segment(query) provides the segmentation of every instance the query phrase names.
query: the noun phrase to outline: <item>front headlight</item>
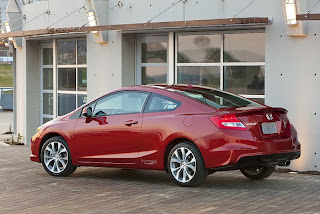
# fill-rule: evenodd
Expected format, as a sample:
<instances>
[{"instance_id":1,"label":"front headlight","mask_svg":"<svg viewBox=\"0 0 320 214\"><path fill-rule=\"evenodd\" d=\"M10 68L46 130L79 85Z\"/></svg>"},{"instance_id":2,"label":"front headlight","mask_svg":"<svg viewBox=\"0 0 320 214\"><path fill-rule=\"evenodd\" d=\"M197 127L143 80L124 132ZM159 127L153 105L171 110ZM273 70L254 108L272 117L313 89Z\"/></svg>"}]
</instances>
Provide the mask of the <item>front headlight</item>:
<instances>
[{"instance_id":1,"label":"front headlight","mask_svg":"<svg viewBox=\"0 0 320 214\"><path fill-rule=\"evenodd\" d=\"M42 128L40 125L37 129L37 132L39 132Z\"/></svg>"}]
</instances>

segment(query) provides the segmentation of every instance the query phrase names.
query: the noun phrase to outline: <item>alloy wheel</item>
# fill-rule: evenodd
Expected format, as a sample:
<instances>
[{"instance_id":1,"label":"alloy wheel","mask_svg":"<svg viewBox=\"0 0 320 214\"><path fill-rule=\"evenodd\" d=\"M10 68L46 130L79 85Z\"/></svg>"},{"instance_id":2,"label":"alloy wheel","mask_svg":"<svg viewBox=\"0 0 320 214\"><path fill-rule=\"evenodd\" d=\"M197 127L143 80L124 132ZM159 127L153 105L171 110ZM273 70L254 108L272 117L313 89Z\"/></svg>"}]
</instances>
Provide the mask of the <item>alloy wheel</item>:
<instances>
[{"instance_id":1,"label":"alloy wheel","mask_svg":"<svg viewBox=\"0 0 320 214\"><path fill-rule=\"evenodd\" d=\"M195 156L191 150L185 147L180 147L175 150L172 154L170 160L170 169L173 176L176 180L180 182L185 183L189 182L195 176L196 172L196 160Z\"/></svg>"},{"instance_id":2,"label":"alloy wheel","mask_svg":"<svg viewBox=\"0 0 320 214\"><path fill-rule=\"evenodd\" d=\"M51 142L45 147L44 152L44 163L46 167L50 172L55 173L59 173L63 172L66 168L68 164L68 152L66 148L62 143L57 141L52 141L54 142Z\"/></svg>"}]
</instances>

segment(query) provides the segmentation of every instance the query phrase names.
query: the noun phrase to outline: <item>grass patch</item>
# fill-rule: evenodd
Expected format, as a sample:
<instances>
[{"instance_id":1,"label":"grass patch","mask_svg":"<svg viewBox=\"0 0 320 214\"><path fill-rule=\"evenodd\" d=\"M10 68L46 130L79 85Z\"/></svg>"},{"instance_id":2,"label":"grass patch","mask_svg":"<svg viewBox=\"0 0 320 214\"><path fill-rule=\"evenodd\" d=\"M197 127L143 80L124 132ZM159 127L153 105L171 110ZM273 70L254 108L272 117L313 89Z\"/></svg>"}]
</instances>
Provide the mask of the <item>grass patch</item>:
<instances>
[{"instance_id":1,"label":"grass patch","mask_svg":"<svg viewBox=\"0 0 320 214\"><path fill-rule=\"evenodd\" d=\"M1 93L6 94L13 94L13 90L8 90L10 91L4 91Z\"/></svg>"},{"instance_id":2,"label":"grass patch","mask_svg":"<svg viewBox=\"0 0 320 214\"><path fill-rule=\"evenodd\" d=\"M12 65L0 65L0 87L13 87L13 78L12 69Z\"/></svg>"}]
</instances>

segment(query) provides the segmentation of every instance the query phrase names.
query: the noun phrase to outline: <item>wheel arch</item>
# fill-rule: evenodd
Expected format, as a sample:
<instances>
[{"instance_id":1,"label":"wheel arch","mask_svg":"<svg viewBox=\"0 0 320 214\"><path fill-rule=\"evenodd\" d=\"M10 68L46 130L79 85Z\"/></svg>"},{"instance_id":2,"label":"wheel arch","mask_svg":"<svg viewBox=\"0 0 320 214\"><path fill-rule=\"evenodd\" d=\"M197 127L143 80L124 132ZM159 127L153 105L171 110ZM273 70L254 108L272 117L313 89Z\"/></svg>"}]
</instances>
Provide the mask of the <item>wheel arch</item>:
<instances>
[{"instance_id":1,"label":"wheel arch","mask_svg":"<svg viewBox=\"0 0 320 214\"><path fill-rule=\"evenodd\" d=\"M53 132L49 132L51 133L47 133L41 140L39 148L39 158L41 155L41 151L44 144L47 140L53 137L60 137L62 138L67 142L65 138L61 135L57 133ZM41 163L41 159L40 157L40 161Z\"/></svg>"},{"instance_id":2,"label":"wheel arch","mask_svg":"<svg viewBox=\"0 0 320 214\"><path fill-rule=\"evenodd\" d=\"M164 152L163 160L164 168L165 171L168 172L167 162L168 158L168 156L171 150L174 146L178 144L186 141L192 144L197 148L200 153L202 157L203 158L202 154L198 146L191 140L187 138L177 138L173 140L166 146L166 148Z\"/></svg>"}]
</instances>

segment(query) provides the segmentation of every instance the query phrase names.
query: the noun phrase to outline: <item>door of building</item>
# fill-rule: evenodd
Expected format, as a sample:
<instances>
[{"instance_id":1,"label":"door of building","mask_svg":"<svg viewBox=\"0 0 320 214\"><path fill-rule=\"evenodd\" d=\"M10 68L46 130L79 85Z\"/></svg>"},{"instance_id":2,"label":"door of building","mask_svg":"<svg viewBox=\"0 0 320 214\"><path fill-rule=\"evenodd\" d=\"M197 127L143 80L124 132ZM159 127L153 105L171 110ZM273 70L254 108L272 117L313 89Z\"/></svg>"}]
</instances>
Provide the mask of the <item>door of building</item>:
<instances>
[{"instance_id":1,"label":"door of building","mask_svg":"<svg viewBox=\"0 0 320 214\"><path fill-rule=\"evenodd\" d=\"M136 57L137 66L136 71L137 71L136 76L136 85L157 84L167 84L168 80L168 36L142 36L137 38L136 43L136 48L137 52Z\"/></svg>"}]
</instances>

